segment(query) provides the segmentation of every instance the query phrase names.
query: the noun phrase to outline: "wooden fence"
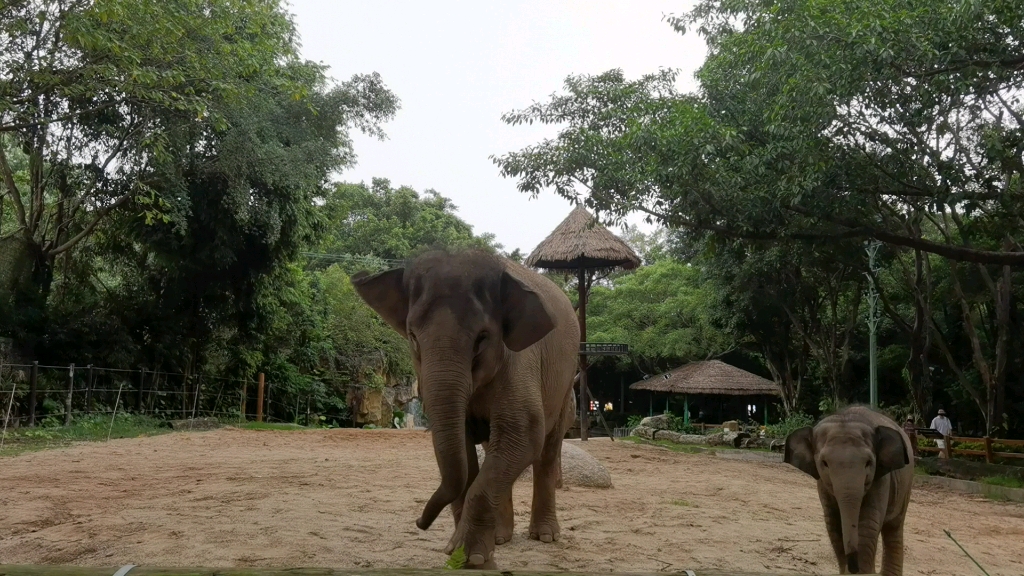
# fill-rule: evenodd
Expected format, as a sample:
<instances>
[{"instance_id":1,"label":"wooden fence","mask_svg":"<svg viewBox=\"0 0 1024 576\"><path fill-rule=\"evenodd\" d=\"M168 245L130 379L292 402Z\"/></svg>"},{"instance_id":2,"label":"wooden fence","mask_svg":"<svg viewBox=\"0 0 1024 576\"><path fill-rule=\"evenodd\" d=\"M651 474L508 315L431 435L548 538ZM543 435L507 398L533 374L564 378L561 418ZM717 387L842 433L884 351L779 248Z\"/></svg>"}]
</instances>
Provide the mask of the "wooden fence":
<instances>
[{"instance_id":1,"label":"wooden fence","mask_svg":"<svg viewBox=\"0 0 1024 576\"><path fill-rule=\"evenodd\" d=\"M1016 440L984 438L977 438L953 436L944 436L944 448L932 447L918 447L918 452L937 453L946 458L952 458L956 455L984 456L987 463L993 463L995 458L1016 459L1024 459L1024 453L1002 452L994 450L994 445L999 444L1006 446L1024 446L1024 440ZM961 448L954 446L958 443L980 443L984 445L984 450Z\"/></svg>"}]
</instances>

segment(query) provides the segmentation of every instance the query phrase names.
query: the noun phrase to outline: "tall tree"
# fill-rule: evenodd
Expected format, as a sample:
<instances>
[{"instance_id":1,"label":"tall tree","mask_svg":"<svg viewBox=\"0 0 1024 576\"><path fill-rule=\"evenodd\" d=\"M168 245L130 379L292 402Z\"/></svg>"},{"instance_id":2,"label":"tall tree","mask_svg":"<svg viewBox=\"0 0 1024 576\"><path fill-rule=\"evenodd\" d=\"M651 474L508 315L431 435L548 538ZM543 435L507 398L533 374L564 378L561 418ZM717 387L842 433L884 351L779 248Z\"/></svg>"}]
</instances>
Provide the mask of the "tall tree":
<instances>
[{"instance_id":1,"label":"tall tree","mask_svg":"<svg viewBox=\"0 0 1024 576\"><path fill-rule=\"evenodd\" d=\"M87 239L116 212L172 225L179 233L189 229L198 190L220 187L233 197L227 207L244 219L243 228L260 222L273 240L283 227L302 219L301 203L309 200L328 173L353 161L346 129L352 127L380 135L379 123L392 115L398 102L375 75L356 77L335 90L326 86L322 67L299 59L293 22L276 0L221 1L171 0L167 2L58 0L6 2L0 10L0 166L5 194L14 210L16 228L4 231L3 251L23 254L10 260L31 262L30 278L7 279L17 309L38 311L22 328L23 334L40 333L42 311L51 288L55 260ZM27 165L22 184L14 175L18 160L6 152L15 147ZM262 150L273 154L260 166L257 147L271 143ZM267 212L264 201L278 205Z\"/></svg>"}]
</instances>

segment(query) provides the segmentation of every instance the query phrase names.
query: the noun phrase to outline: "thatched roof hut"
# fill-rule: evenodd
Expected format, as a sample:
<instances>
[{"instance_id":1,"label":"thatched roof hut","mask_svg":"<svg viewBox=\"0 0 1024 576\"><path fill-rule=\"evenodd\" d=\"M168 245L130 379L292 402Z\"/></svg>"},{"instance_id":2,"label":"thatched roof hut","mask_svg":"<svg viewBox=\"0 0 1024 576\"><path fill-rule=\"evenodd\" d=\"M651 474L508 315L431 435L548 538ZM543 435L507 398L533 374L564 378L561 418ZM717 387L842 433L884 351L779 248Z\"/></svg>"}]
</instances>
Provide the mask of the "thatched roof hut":
<instances>
[{"instance_id":1,"label":"thatched roof hut","mask_svg":"<svg viewBox=\"0 0 1024 576\"><path fill-rule=\"evenodd\" d=\"M641 260L627 244L600 224L581 204L577 205L562 223L534 249L524 262L528 266L553 270L574 271L577 275L579 298L578 313L581 333L580 390L579 408L580 412L581 440L587 440L589 421L589 393L587 388L586 327L586 305L588 292L595 270L618 268L633 269L641 266Z\"/></svg>"},{"instance_id":2,"label":"thatched roof hut","mask_svg":"<svg viewBox=\"0 0 1024 576\"><path fill-rule=\"evenodd\" d=\"M541 242L525 260L527 266L555 270L568 270L614 268L634 269L640 266L641 260L634 251L621 239L599 224L595 218L580 204L555 229L550 235Z\"/></svg>"},{"instance_id":3,"label":"thatched roof hut","mask_svg":"<svg viewBox=\"0 0 1024 576\"><path fill-rule=\"evenodd\" d=\"M742 396L779 395L779 391L775 384L771 381L718 360L692 362L670 371L635 383L630 386L630 390L645 390L655 392L696 395L700 394Z\"/></svg>"}]
</instances>

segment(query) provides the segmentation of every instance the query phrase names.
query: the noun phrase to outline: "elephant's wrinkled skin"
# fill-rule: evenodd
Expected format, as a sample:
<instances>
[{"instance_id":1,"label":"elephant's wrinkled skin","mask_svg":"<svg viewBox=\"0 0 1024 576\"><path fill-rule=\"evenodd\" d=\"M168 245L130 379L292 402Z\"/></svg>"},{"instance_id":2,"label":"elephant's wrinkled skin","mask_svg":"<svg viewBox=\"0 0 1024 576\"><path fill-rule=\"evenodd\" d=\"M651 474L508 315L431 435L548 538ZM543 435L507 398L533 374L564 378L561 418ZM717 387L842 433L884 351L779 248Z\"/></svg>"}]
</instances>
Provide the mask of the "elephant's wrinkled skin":
<instances>
[{"instance_id":1,"label":"elephant's wrinkled skin","mask_svg":"<svg viewBox=\"0 0 1024 576\"><path fill-rule=\"evenodd\" d=\"M361 272L351 278L357 292L387 323L409 340L442 481L424 508L416 526L427 530L445 506L451 505L457 527L445 552L464 544L468 568L495 568L494 546L511 540L513 527L512 485L527 466L533 464L534 491L529 532L532 538L550 542L560 537L555 507L562 439L573 418L572 383L578 364L580 329L573 307L563 292L550 280L515 263L478 251L456 253L432 252L419 256L407 267L370 275ZM487 454L481 466L477 460L475 444L483 444Z\"/></svg>"},{"instance_id":2,"label":"elephant's wrinkled skin","mask_svg":"<svg viewBox=\"0 0 1024 576\"><path fill-rule=\"evenodd\" d=\"M842 573L875 573L876 550L880 533L883 541L882 574L886 576L901 576L903 565L903 529L913 481L912 450L909 439L900 427L888 417L863 406L854 406L821 420L816 426L797 429L786 438L785 461L815 478L824 512L826 528Z\"/></svg>"}]
</instances>

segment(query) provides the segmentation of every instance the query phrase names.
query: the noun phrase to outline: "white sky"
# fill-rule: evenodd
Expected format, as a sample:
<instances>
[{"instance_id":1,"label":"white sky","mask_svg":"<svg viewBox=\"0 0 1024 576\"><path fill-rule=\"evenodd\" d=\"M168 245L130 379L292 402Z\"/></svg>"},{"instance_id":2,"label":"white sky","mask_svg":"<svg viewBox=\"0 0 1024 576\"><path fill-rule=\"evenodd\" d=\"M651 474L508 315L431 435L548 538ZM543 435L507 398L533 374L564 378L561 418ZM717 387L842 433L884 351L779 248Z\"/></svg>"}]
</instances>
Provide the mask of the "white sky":
<instances>
[{"instance_id":1,"label":"white sky","mask_svg":"<svg viewBox=\"0 0 1024 576\"><path fill-rule=\"evenodd\" d=\"M507 126L499 120L503 113L526 106L561 91L564 78L572 74L594 74L621 67L630 79L664 68L680 69L679 89L692 90L695 86L692 75L705 58L706 48L697 34L678 35L661 17L681 13L692 7L693 0L541 0L492 2L444 0L419 1L371 0L291 0L290 10L296 17L305 57L331 66L330 75L340 81L356 73L380 72L386 85L399 96L402 105L395 119L384 126L389 139L382 142L358 134L355 139L358 164L341 175L342 180L368 182L374 177L389 178L394 186L408 185L419 191L432 188L454 201L462 218L473 225L475 233L492 232L508 251L517 247L528 253L571 211L570 203L549 191L535 200L515 189L515 180L502 178L488 156L514 151L557 133L557 127Z\"/></svg>"}]
</instances>

